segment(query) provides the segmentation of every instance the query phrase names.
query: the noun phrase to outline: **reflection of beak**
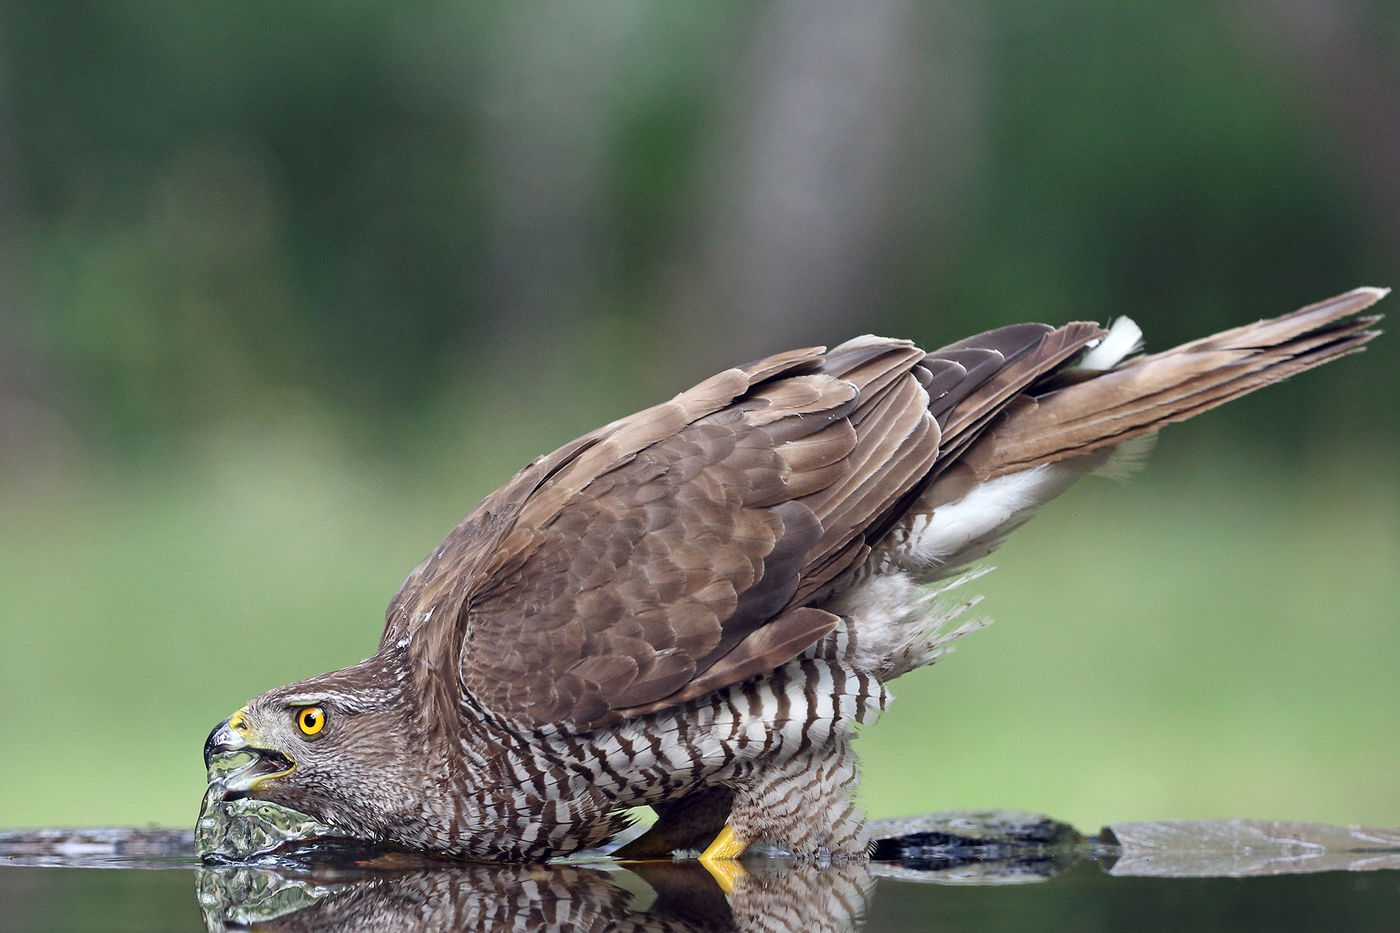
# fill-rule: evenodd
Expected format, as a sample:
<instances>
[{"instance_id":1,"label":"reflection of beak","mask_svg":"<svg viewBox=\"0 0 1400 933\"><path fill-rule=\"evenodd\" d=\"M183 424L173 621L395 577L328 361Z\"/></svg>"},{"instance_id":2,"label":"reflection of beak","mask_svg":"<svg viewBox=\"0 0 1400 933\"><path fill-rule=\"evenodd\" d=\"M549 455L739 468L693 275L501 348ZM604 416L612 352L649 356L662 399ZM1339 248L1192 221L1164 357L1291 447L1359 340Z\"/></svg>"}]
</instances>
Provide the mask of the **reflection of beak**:
<instances>
[{"instance_id":1,"label":"reflection of beak","mask_svg":"<svg viewBox=\"0 0 1400 933\"><path fill-rule=\"evenodd\" d=\"M215 727L207 739L204 748L204 756L210 785L218 784L225 788L221 798L229 802L248 796L268 780L288 774L296 768L296 763L280 750L261 746L259 737L244 707Z\"/></svg>"}]
</instances>

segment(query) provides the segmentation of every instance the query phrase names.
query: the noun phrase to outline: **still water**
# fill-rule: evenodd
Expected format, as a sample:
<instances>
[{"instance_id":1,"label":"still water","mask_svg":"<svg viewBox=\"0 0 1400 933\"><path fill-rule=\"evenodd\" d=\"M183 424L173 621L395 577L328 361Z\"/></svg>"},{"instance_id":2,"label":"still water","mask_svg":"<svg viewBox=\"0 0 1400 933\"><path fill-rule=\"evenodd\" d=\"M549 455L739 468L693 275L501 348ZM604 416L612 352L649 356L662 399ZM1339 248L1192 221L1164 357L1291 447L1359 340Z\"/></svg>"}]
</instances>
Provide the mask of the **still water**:
<instances>
[{"instance_id":1,"label":"still water","mask_svg":"<svg viewBox=\"0 0 1400 933\"><path fill-rule=\"evenodd\" d=\"M248 866L205 866L179 849L193 842L173 836L139 855L80 840L35 847L0 843L0 931L318 930L797 930L807 933L856 930L1192 930L1400 930L1400 849L1393 831L1365 832L1228 821L1214 824L1123 824L1119 835L1048 845L982 846L978 854L952 858L945 847L913 845L883 852L897 857L867 864L814 868L779 858L746 860L744 869L717 879L693 862L620 863L605 861L529 866L406 863L401 857L319 860Z\"/></svg>"}]
</instances>

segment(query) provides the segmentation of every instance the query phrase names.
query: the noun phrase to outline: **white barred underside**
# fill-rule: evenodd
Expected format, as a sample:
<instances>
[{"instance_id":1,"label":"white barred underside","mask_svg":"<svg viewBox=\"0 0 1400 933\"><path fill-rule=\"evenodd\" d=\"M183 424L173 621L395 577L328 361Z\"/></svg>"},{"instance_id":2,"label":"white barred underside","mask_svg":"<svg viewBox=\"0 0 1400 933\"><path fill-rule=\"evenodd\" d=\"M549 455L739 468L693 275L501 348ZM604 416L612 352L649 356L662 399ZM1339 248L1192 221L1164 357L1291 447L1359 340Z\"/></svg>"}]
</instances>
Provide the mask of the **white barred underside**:
<instances>
[{"instance_id":1,"label":"white barred underside","mask_svg":"<svg viewBox=\"0 0 1400 933\"><path fill-rule=\"evenodd\" d=\"M770 797L782 774L792 795L783 811L810 809L811 847L837 851L856 837L861 821L848 796L854 783L854 756L848 752L857 725L875 721L888 697L877 678L828 659L799 658L768 675L740 683L675 709L580 733L548 728L521 735L509 728L492 729L492 739L509 748L510 754L497 757L493 773L470 775L471 794L458 792L471 809L457 813L458 846L447 845L426 825L424 842L457 849L464 835L471 846L460 854L536 858L600 844L626 825L621 810L682 797L718 783L735 790L735 807L753 814L759 823L732 823L753 837L796 844L789 833L777 833L792 824L775 822L761 815L782 803ZM811 770L800 761L823 762ZM804 790L794 790L793 780L801 780Z\"/></svg>"}]
</instances>

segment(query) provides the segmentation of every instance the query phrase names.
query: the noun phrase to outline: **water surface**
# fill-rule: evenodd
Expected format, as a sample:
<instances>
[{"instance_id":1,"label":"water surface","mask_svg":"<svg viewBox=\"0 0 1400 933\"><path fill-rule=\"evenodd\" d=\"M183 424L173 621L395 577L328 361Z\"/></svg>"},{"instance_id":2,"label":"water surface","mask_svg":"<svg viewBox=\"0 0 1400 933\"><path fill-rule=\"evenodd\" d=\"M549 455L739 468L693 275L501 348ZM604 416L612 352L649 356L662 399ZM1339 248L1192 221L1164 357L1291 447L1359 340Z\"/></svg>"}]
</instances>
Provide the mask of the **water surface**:
<instances>
[{"instance_id":1,"label":"water surface","mask_svg":"<svg viewBox=\"0 0 1400 933\"><path fill-rule=\"evenodd\" d=\"M876 930L1239 930L1395 930L1400 922L1400 836L1393 831L1240 821L1116 825L1104 836L1085 837L1054 821L1009 824L985 815L953 822L946 815L884 825L878 861L814 867L779 857L748 858L735 873L713 875L693 861L621 863L600 858L562 864L522 866L431 863L395 854L279 857L251 865L204 865L194 858L192 834L56 832L47 837L0 833L0 929L43 931L482 929L492 930L823 931Z\"/></svg>"}]
</instances>

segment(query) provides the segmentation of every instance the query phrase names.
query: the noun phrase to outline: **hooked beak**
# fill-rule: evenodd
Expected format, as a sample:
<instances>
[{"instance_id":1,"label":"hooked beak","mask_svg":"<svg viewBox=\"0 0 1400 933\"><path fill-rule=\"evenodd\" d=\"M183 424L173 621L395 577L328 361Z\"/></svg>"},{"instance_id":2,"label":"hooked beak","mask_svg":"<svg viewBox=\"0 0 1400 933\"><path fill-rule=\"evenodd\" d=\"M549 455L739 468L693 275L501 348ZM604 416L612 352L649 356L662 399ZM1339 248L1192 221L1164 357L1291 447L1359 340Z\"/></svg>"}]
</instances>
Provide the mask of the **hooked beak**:
<instances>
[{"instance_id":1,"label":"hooked beak","mask_svg":"<svg viewBox=\"0 0 1400 933\"><path fill-rule=\"evenodd\" d=\"M204 757L210 785L222 786L222 800L231 801L247 797L268 781L288 774L296 768L296 762L279 750L262 746L259 738L245 707L217 725L208 736L204 748Z\"/></svg>"}]
</instances>

